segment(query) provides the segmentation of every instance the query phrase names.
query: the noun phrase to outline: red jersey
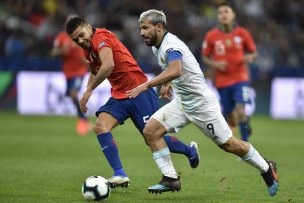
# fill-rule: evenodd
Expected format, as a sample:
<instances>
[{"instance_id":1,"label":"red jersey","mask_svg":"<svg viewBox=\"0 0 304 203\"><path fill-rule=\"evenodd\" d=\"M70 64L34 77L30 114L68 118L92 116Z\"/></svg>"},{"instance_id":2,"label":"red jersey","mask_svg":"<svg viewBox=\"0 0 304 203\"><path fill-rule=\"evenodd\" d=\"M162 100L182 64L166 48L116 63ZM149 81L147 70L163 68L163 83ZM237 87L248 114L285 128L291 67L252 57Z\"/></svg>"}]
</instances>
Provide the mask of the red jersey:
<instances>
[{"instance_id":1,"label":"red jersey","mask_svg":"<svg viewBox=\"0 0 304 203\"><path fill-rule=\"evenodd\" d=\"M99 55L100 50L104 48L104 47L108 47L112 49L114 62L115 65L111 73L107 78L110 83L112 87L111 92L113 98L117 99L121 99L128 98L126 95L126 91L134 88L143 83L147 81L147 78L140 68L137 63L128 50L117 38L115 34L103 28L101 29L97 28L92 38L91 43L91 51L85 51L85 55L87 59L90 63L90 69L92 74L96 75L102 63L100 60Z\"/></svg>"},{"instance_id":2,"label":"red jersey","mask_svg":"<svg viewBox=\"0 0 304 203\"><path fill-rule=\"evenodd\" d=\"M81 48L73 42L65 31L61 31L56 37L54 41L54 46L57 47L61 48L65 47L67 48L67 52L63 54L63 71L67 79L70 79L79 76L83 76L87 73L88 69L85 60L86 62L83 52Z\"/></svg>"},{"instance_id":3,"label":"red jersey","mask_svg":"<svg viewBox=\"0 0 304 203\"><path fill-rule=\"evenodd\" d=\"M220 88L226 87L236 83L248 81L249 77L248 73L247 66L244 61L244 54L247 52L245 51L252 52L256 51L256 46L250 33L245 29L241 27L237 26L232 32L228 33L223 32L218 28L213 29L208 32L202 45L202 55L209 57L210 56L216 61L227 61L228 65L227 65L225 70L223 71L216 70L215 77L215 87Z\"/></svg>"}]
</instances>

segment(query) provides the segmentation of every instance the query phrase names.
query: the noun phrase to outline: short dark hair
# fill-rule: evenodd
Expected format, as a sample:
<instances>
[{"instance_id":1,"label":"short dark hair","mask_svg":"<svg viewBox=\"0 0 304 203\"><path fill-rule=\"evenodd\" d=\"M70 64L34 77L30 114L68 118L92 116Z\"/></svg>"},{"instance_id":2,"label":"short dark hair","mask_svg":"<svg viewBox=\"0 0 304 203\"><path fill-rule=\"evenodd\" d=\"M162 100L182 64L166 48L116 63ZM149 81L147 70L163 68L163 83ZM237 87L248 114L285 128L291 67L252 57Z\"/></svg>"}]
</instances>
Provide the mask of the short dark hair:
<instances>
[{"instance_id":1,"label":"short dark hair","mask_svg":"<svg viewBox=\"0 0 304 203\"><path fill-rule=\"evenodd\" d=\"M216 8L218 9L223 6L225 6L230 7L235 13L234 5L233 7L232 3L228 2L221 2L223 3L219 3Z\"/></svg>"},{"instance_id":2,"label":"short dark hair","mask_svg":"<svg viewBox=\"0 0 304 203\"><path fill-rule=\"evenodd\" d=\"M70 36L77 28L78 27L82 24L86 23L87 22L83 19L79 17L73 17L69 19L66 24L66 31Z\"/></svg>"}]
</instances>

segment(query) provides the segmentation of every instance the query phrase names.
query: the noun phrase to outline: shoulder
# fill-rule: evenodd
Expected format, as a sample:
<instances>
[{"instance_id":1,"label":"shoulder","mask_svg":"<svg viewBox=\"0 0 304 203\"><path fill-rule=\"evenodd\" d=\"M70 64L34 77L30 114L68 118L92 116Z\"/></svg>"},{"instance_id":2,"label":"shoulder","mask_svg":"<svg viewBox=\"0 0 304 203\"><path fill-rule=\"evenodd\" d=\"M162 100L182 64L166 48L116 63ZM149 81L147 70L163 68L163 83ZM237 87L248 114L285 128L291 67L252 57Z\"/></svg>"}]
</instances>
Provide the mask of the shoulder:
<instances>
[{"instance_id":1,"label":"shoulder","mask_svg":"<svg viewBox=\"0 0 304 203\"><path fill-rule=\"evenodd\" d=\"M112 34L113 36L113 32L110 31L104 28L96 28L95 34L96 33L106 35L111 35Z\"/></svg>"},{"instance_id":2,"label":"shoulder","mask_svg":"<svg viewBox=\"0 0 304 203\"><path fill-rule=\"evenodd\" d=\"M235 31L237 32L235 33L246 35L250 35L250 33L246 28L239 26L237 26Z\"/></svg>"},{"instance_id":3,"label":"shoulder","mask_svg":"<svg viewBox=\"0 0 304 203\"><path fill-rule=\"evenodd\" d=\"M103 39L107 39L111 38L115 36L114 33L113 33L110 31L104 28L96 28L95 32L92 38L93 42L94 40Z\"/></svg>"},{"instance_id":4,"label":"shoulder","mask_svg":"<svg viewBox=\"0 0 304 203\"><path fill-rule=\"evenodd\" d=\"M62 31L58 33L55 37L55 39L62 39L69 38L68 34L66 32Z\"/></svg>"},{"instance_id":5,"label":"shoulder","mask_svg":"<svg viewBox=\"0 0 304 203\"><path fill-rule=\"evenodd\" d=\"M208 36L212 35L215 35L220 33L220 30L216 27L208 31L206 35L210 35Z\"/></svg>"},{"instance_id":6,"label":"shoulder","mask_svg":"<svg viewBox=\"0 0 304 203\"><path fill-rule=\"evenodd\" d=\"M115 41L115 35L110 31L104 28L96 28L95 32L92 38L92 41L93 47L98 48L107 44L111 44L114 39Z\"/></svg>"},{"instance_id":7,"label":"shoulder","mask_svg":"<svg viewBox=\"0 0 304 203\"><path fill-rule=\"evenodd\" d=\"M205 38L207 40L209 40L216 36L220 34L220 32L218 28L216 27L212 29L207 32Z\"/></svg>"},{"instance_id":8,"label":"shoulder","mask_svg":"<svg viewBox=\"0 0 304 203\"><path fill-rule=\"evenodd\" d=\"M169 50L178 49L183 47L184 45L184 44L177 36L170 33L167 33L167 34L164 39L162 47L163 47L164 52L167 52Z\"/></svg>"},{"instance_id":9,"label":"shoulder","mask_svg":"<svg viewBox=\"0 0 304 203\"><path fill-rule=\"evenodd\" d=\"M59 33L55 36L54 41L54 43L58 45L59 46L63 44L70 43L72 43L72 41L69 36L65 31L63 31Z\"/></svg>"}]
</instances>

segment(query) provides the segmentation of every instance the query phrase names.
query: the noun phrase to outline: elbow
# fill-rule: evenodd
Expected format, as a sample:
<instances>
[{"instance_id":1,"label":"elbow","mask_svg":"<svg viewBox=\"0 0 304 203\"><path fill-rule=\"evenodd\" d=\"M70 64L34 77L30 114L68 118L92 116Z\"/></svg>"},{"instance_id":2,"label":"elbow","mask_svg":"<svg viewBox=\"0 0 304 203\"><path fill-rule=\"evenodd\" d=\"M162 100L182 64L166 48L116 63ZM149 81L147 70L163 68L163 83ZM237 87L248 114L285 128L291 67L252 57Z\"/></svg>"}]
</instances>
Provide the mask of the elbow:
<instances>
[{"instance_id":1,"label":"elbow","mask_svg":"<svg viewBox=\"0 0 304 203\"><path fill-rule=\"evenodd\" d=\"M177 78L181 76L182 74L182 70L177 70L179 71L175 71L173 75L172 73L172 80Z\"/></svg>"},{"instance_id":2,"label":"elbow","mask_svg":"<svg viewBox=\"0 0 304 203\"><path fill-rule=\"evenodd\" d=\"M107 70L111 71L110 72L114 69L115 65L113 61L112 63L109 63L105 66L107 66Z\"/></svg>"}]
</instances>

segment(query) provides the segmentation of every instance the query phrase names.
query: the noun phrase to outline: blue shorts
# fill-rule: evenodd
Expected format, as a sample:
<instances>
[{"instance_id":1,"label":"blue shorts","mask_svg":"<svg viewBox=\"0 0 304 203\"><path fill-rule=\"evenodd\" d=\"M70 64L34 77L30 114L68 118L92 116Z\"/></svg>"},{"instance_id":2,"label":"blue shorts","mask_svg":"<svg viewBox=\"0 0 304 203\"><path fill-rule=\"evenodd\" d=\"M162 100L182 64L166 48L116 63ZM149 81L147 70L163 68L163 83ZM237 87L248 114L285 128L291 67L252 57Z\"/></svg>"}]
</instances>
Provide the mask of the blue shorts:
<instances>
[{"instance_id":1,"label":"blue shorts","mask_svg":"<svg viewBox=\"0 0 304 203\"><path fill-rule=\"evenodd\" d=\"M231 113L234 109L236 104L239 103L243 104L248 103L250 103L249 85L248 82L242 82L223 88L218 88L218 92L219 92L221 102L224 116Z\"/></svg>"},{"instance_id":2,"label":"blue shorts","mask_svg":"<svg viewBox=\"0 0 304 203\"><path fill-rule=\"evenodd\" d=\"M66 96L67 95L69 95L69 93L72 89L73 90L79 91L81 87L84 76L79 76L69 79L68 78L66 82L67 82Z\"/></svg>"},{"instance_id":3,"label":"blue shorts","mask_svg":"<svg viewBox=\"0 0 304 203\"><path fill-rule=\"evenodd\" d=\"M101 112L105 112L111 115L122 125L126 119L131 118L133 122L142 135L143 134L143 130L146 124L149 119L158 109L158 100L157 95L154 89L150 88L150 89L142 93L135 98L129 99L130 98L124 99L115 99L111 97L106 104L100 107L95 114L97 117Z\"/></svg>"}]
</instances>

